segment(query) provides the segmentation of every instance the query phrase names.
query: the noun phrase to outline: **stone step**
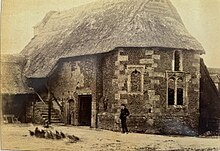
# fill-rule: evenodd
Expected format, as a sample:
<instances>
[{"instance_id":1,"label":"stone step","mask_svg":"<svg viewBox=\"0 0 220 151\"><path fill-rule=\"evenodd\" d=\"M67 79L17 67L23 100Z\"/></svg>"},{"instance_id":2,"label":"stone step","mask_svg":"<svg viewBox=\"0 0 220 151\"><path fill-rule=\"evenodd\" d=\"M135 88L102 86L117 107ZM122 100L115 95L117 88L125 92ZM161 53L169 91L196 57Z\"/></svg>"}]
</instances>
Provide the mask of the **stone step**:
<instances>
[{"instance_id":1,"label":"stone step","mask_svg":"<svg viewBox=\"0 0 220 151\"><path fill-rule=\"evenodd\" d=\"M40 110L38 111L42 114L48 114L48 111L40 111Z\"/></svg>"},{"instance_id":2,"label":"stone step","mask_svg":"<svg viewBox=\"0 0 220 151\"><path fill-rule=\"evenodd\" d=\"M51 114L51 116L55 116L59 117L59 115L53 114ZM41 116L48 116L48 114L41 114Z\"/></svg>"},{"instance_id":3,"label":"stone step","mask_svg":"<svg viewBox=\"0 0 220 151\"><path fill-rule=\"evenodd\" d=\"M61 123L63 122L59 119L51 119L51 121L49 122L54 123Z\"/></svg>"},{"instance_id":4,"label":"stone step","mask_svg":"<svg viewBox=\"0 0 220 151\"><path fill-rule=\"evenodd\" d=\"M36 110L40 110L38 111L40 112L43 119L48 119L48 105L43 103L44 102L36 102L35 107ZM62 123L59 114L58 116L54 110L53 108L51 111L51 123Z\"/></svg>"},{"instance_id":5,"label":"stone step","mask_svg":"<svg viewBox=\"0 0 220 151\"><path fill-rule=\"evenodd\" d=\"M45 110L43 109L48 109L48 107L36 107L36 109L40 109Z\"/></svg>"},{"instance_id":6,"label":"stone step","mask_svg":"<svg viewBox=\"0 0 220 151\"><path fill-rule=\"evenodd\" d=\"M40 111L43 112L48 112L48 109L35 109ZM56 111L52 110L51 111L51 112L56 113Z\"/></svg>"},{"instance_id":7,"label":"stone step","mask_svg":"<svg viewBox=\"0 0 220 151\"><path fill-rule=\"evenodd\" d=\"M60 117L53 117L52 115L51 120L56 121L61 121ZM43 119L48 119L48 117L47 116L43 116Z\"/></svg>"},{"instance_id":8,"label":"stone step","mask_svg":"<svg viewBox=\"0 0 220 151\"><path fill-rule=\"evenodd\" d=\"M49 106L46 104L35 104L35 106Z\"/></svg>"},{"instance_id":9,"label":"stone step","mask_svg":"<svg viewBox=\"0 0 220 151\"><path fill-rule=\"evenodd\" d=\"M60 116L58 115L51 115L51 118L60 118ZM43 117L48 117L48 115L42 114L44 115L40 115Z\"/></svg>"},{"instance_id":10,"label":"stone step","mask_svg":"<svg viewBox=\"0 0 220 151\"><path fill-rule=\"evenodd\" d=\"M58 115L51 115L51 118L54 119L60 119L60 116ZM48 118L48 115L40 115L44 118Z\"/></svg>"},{"instance_id":11,"label":"stone step","mask_svg":"<svg viewBox=\"0 0 220 151\"><path fill-rule=\"evenodd\" d=\"M48 108L48 106L44 106L43 105L39 106L35 106L35 108Z\"/></svg>"},{"instance_id":12,"label":"stone step","mask_svg":"<svg viewBox=\"0 0 220 151\"><path fill-rule=\"evenodd\" d=\"M48 111L48 109L44 109L36 108L36 110L43 111Z\"/></svg>"},{"instance_id":13,"label":"stone step","mask_svg":"<svg viewBox=\"0 0 220 151\"><path fill-rule=\"evenodd\" d=\"M48 106L47 102L46 104L42 103L37 103L34 105L39 106Z\"/></svg>"},{"instance_id":14,"label":"stone step","mask_svg":"<svg viewBox=\"0 0 220 151\"><path fill-rule=\"evenodd\" d=\"M34 107L37 109L48 109L48 107Z\"/></svg>"},{"instance_id":15,"label":"stone step","mask_svg":"<svg viewBox=\"0 0 220 151\"><path fill-rule=\"evenodd\" d=\"M48 108L34 108L37 110L48 110Z\"/></svg>"},{"instance_id":16,"label":"stone step","mask_svg":"<svg viewBox=\"0 0 220 151\"><path fill-rule=\"evenodd\" d=\"M49 102L42 103L44 102L37 102L34 104L47 104Z\"/></svg>"},{"instance_id":17,"label":"stone step","mask_svg":"<svg viewBox=\"0 0 220 151\"><path fill-rule=\"evenodd\" d=\"M48 115L48 112L41 112L41 115ZM51 115L58 115L54 112L51 112Z\"/></svg>"}]
</instances>

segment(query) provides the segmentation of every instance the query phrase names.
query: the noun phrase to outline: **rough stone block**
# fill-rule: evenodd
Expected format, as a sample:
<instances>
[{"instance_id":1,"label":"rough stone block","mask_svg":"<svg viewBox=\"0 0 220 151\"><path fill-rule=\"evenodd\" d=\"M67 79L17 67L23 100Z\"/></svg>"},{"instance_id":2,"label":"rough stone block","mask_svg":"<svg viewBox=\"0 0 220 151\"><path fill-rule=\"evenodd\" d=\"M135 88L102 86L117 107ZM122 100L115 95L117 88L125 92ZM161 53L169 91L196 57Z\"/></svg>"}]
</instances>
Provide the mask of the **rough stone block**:
<instances>
[{"instance_id":1,"label":"rough stone block","mask_svg":"<svg viewBox=\"0 0 220 151\"><path fill-rule=\"evenodd\" d=\"M145 72L149 72L149 73L154 71L154 68L150 67L147 67L145 70Z\"/></svg>"},{"instance_id":2,"label":"rough stone block","mask_svg":"<svg viewBox=\"0 0 220 151\"><path fill-rule=\"evenodd\" d=\"M113 86L117 85L118 81L118 79L112 79L112 84Z\"/></svg>"},{"instance_id":3,"label":"rough stone block","mask_svg":"<svg viewBox=\"0 0 220 151\"><path fill-rule=\"evenodd\" d=\"M160 108L154 108L154 113L161 113L161 112Z\"/></svg>"},{"instance_id":4,"label":"rough stone block","mask_svg":"<svg viewBox=\"0 0 220 151\"><path fill-rule=\"evenodd\" d=\"M120 83L124 83L126 78L128 77L125 75L121 75L119 76L118 77L118 82Z\"/></svg>"},{"instance_id":5,"label":"rough stone block","mask_svg":"<svg viewBox=\"0 0 220 151\"><path fill-rule=\"evenodd\" d=\"M115 94L115 99L118 100L120 99L120 94Z\"/></svg>"},{"instance_id":6,"label":"rough stone block","mask_svg":"<svg viewBox=\"0 0 220 151\"><path fill-rule=\"evenodd\" d=\"M155 90L148 90L148 95L155 95Z\"/></svg>"},{"instance_id":7,"label":"rough stone block","mask_svg":"<svg viewBox=\"0 0 220 151\"><path fill-rule=\"evenodd\" d=\"M159 80L155 80L151 79L151 84L155 84L159 85L160 83L160 81Z\"/></svg>"},{"instance_id":8,"label":"rough stone block","mask_svg":"<svg viewBox=\"0 0 220 151\"><path fill-rule=\"evenodd\" d=\"M119 94L127 94L127 91L118 91Z\"/></svg>"},{"instance_id":9,"label":"rough stone block","mask_svg":"<svg viewBox=\"0 0 220 151\"><path fill-rule=\"evenodd\" d=\"M125 69L124 65L121 64L119 67L119 70L122 71Z\"/></svg>"},{"instance_id":10,"label":"rough stone block","mask_svg":"<svg viewBox=\"0 0 220 151\"><path fill-rule=\"evenodd\" d=\"M118 61L128 61L128 56L120 56L122 55L118 56Z\"/></svg>"},{"instance_id":11,"label":"rough stone block","mask_svg":"<svg viewBox=\"0 0 220 151\"><path fill-rule=\"evenodd\" d=\"M194 89L194 92L200 92L200 89Z\"/></svg>"},{"instance_id":12,"label":"rough stone block","mask_svg":"<svg viewBox=\"0 0 220 151\"><path fill-rule=\"evenodd\" d=\"M158 64L157 63L153 63L152 66L153 68L157 68L158 66Z\"/></svg>"},{"instance_id":13,"label":"rough stone block","mask_svg":"<svg viewBox=\"0 0 220 151\"><path fill-rule=\"evenodd\" d=\"M199 83L199 79L192 79L192 84L195 85Z\"/></svg>"},{"instance_id":14,"label":"rough stone block","mask_svg":"<svg viewBox=\"0 0 220 151\"><path fill-rule=\"evenodd\" d=\"M154 62L154 60L152 59L140 59L139 63L140 61L140 64L153 64Z\"/></svg>"},{"instance_id":15,"label":"rough stone block","mask_svg":"<svg viewBox=\"0 0 220 151\"><path fill-rule=\"evenodd\" d=\"M160 95L149 95L149 99L151 100L155 100L156 101L160 100Z\"/></svg>"},{"instance_id":16,"label":"rough stone block","mask_svg":"<svg viewBox=\"0 0 220 151\"><path fill-rule=\"evenodd\" d=\"M121 90L123 86L124 88L124 83L118 83L119 90L120 88Z\"/></svg>"},{"instance_id":17,"label":"rough stone block","mask_svg":"<svg viewBox=\"0 0 220 151\"><path fill-rule=\"evenodd\" d=\"M149 77L160 77L165 78L165 73L161 72L151 72L150 74L149 72Z\"/></svg>"},{"instance_id":18,"label":"rough stone block","mask_svg":"<svg viewBox=\"0 0 220 151\"><path fill-rule=\"evenodd\" d=\"M119 66L120 64L120 62L119 61L115 61L115 66Z\"/></svg>"},{"instance_id":19,"label":"rough stone block","mask_svg":"<svg viewBox=\"0 0 220 151\"><path fill-rule=\"evenodd\" d=\"M145 55L153 55L154 53L154 51L152 50L146 50L145 53Z\"/></svg>"},{"instance_id":20,"label":"rough stone block","mask_svg":"<svg viewBox=\"0 0 220 151\"><path fill-rule=\"evenodd\" d=\"M120 71L119 70L115 70L115 74L116 76L120 75Z\"/></svg>"},{"instance_id":21,"label":"rough stone block","mask_svg":"<svg viewBox=\"0 0 220 151\"><path fill-rule=\"evenodd\" d=\"M127 99L120 99L120 104L127 104L128 103Z\"/></svg>"},{"instance_id":22,"label":"rough stone block","mask_svg":"<svg viewBox=\"0 0 220 151\"><path fill-rule=\"evenodd\" d=\"M192 63L192 66L195 67L199 68L200 67L200 63Z\"/></svg>"},{"instance_id":23,"label":"rough stone block","mask_svg":"<svg viewBox=\"0 0 220 151\"><path fill-rule=\"evenodd\" d=\"M158 60L160 60L160 55L152 55L152 58Z\"/></svg>"}]
</instances>

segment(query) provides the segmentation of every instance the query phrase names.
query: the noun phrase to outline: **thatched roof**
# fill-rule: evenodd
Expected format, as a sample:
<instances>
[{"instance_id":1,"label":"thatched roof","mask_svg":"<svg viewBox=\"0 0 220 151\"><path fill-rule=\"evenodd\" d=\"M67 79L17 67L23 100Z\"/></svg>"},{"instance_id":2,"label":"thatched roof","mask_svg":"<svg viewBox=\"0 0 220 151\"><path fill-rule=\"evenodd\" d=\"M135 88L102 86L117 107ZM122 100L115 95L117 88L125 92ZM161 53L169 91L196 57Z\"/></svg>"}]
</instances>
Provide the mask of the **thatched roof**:
<instances>
[{"instance_id":1,"label":"thatched roof","mask_svg":"<svg viewBox=\"0 0 220 151\"><path fill-rule=\"evenodd\" d=\"M25 62L24 58L20 57L22 56L6 55L2 55L1 58L1 93L4 94L9 94L13 95L18 94L23 94L32 93L32 92L27 86L25 83L25 79L22 75L22 72Z\"/></svg>"},{"instance_id":2,"label":"thatched roof","mask_svg":"<svg viewBox=\"0 0 220 151\"><path fill-rule=\"evenodd\" d=\"M169 0L98 0L98 1L66 11L60 12L51 11L46 16L41 23L34 27L36 35L24 49L21 54L26 55L29 59L25 72L27 77L45 77L53 68L57 61L61 58L93 54L109 52L110 51L117 47L153 47L178 48L198 51L202 54L204 52L203 48L199 42L189 34L176 10Z\"/></svg>"}]
</instances>

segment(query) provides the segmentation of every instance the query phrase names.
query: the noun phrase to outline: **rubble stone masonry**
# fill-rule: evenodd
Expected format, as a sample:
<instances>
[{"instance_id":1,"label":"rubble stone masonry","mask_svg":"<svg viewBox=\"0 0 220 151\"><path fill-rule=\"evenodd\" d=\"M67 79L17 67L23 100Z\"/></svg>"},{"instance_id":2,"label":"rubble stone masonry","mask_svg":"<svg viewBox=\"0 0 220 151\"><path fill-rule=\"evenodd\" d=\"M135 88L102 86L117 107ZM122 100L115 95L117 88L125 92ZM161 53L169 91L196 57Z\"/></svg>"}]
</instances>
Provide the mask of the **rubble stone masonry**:
<instances>
[{"instance_id":1,"label":"rubble stone masonry","mask_svg":"<svg viewBox=\"0 0 220 151\"><path fill-rule=\"evenodd\" d=\"M130 131L137 132L194 135L198 134L199 115L200 71L200 55L193 51L181 50L181 71L173 71L175 49L155 48L133 48L118 48L108 53L70 58L61 59L50 78L50 85L51 91L64 108L60 109L56 106L56 102L52 103L60 112L65 123L68 123L68 112L72 114L71 124L78 125L78 119L79 105L78 97L81 95L92 95L91 126L111 130L120 131L120 121L119 117L120 111L120 104L125 103L130 112L127 123ZM182 77L184 85L183 105L168 105L168 78L172 76ZM69 107L68 100L74 100L73 105Z\"/></svg>"},{"instance_id":2,"label":"rubble stone masonry","mask_svg":"<svg viewBox=\"0 0 220 151\"><path fill-rule=\"evenodd\" d=\"M182 71L173 72L173 55L175 50L170 49L144 48L119 48L103 58L102 68L103 72L103 96L108 99L108 110L104 111L100 108L98 116L98 127L118 131L120 130L120 122L119 118L120 110L120 104L125 103L131 114L128 119L128 126L130 131L152 133L180 134L189 135L195 135L198 133L199 113L199 95L200 63L199 56L196 52L184 50L181 50L182 54ZM168 106L167 85L167 79L170 74L179 75L183 77L185 85L184 86L184 102L182 106ZM140 92L131 92L131 73L135 70L140 73Z\"/></svg>"}]
</instances>

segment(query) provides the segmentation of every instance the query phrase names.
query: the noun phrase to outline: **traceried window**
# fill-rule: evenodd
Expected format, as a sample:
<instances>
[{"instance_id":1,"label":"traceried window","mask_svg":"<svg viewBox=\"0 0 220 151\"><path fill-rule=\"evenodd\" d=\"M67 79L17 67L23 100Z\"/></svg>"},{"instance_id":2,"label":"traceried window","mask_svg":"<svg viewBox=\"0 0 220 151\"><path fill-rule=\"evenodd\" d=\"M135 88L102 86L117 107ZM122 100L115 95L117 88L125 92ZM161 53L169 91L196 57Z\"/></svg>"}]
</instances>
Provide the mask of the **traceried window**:
<instances>
[{"instance_id":1,"label":"traceried window","mask_svg":"<svg viewBox=\"0 0 220 151\"><path fill-rule=\"evenodd\" d=\"M170 77L168 80L168 91L167 89L168 95L168 103L169 107L171 105L184 105L184 94L185 88L184 81L182 77Z\"/></svg>"},{"instance_id":2,"label":"traceried window","mask_svg":"<svg viewBox=\"0 0 220 151\"><path fill-rule=\"evenodd\" d=\"M131 75L131 92L141 92L141 73L138 71L136 70L132 72Z\"/></svg>"},{"instance_id":3,"label":"traceried window","mask_svg":"<svg viewBox=\"0 0 220 151\"><path fill-rule=\"evenodd\" d=\"M182 55L181 51L175 51L174 54L174 71L181 71L182 69L182 57L181 59Z\"/></svg>"}]
</instances>

